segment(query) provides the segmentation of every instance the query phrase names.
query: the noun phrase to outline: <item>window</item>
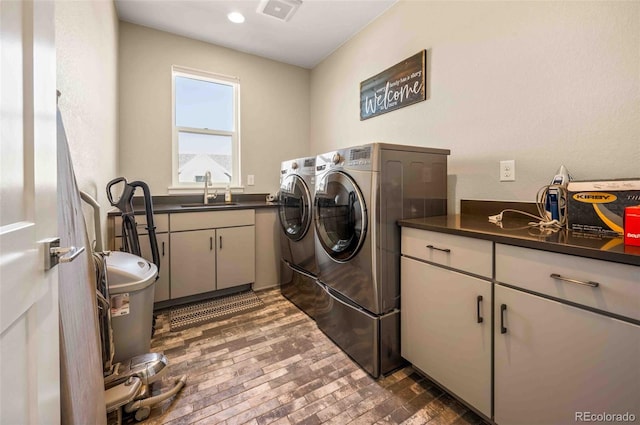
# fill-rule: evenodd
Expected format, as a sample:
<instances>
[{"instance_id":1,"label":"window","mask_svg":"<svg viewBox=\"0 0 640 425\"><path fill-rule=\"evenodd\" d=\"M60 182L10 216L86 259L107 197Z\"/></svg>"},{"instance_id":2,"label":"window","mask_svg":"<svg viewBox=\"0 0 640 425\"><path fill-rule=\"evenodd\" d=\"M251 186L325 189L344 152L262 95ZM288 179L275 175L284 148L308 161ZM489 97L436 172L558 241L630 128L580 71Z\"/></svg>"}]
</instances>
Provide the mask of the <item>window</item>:
<instances>
[{"instance_id":1,"label":"window","mask_svg":"<svg viewBox=\"0 0 640 425\"><path fill-rule=\"evenodd\" d=\"M173 188L185 188L202 187L206 171L210 172L213 185L223 187L228 184L236 187L240 185L239 113L239 83L237 79L174 66L172 70L173 94Z\"/></svg>"}]
</instances>

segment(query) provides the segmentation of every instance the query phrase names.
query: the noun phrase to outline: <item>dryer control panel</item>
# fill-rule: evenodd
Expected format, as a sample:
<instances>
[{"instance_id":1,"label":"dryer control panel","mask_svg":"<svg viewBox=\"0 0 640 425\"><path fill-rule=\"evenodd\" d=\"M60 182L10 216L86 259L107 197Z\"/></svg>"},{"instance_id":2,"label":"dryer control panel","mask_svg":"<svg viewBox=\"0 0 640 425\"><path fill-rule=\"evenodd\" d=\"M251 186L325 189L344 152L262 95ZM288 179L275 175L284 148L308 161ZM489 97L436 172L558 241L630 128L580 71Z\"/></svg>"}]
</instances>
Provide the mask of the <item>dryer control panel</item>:
<instances>
[{"instance_id":1,"label":"dryer control panel","mask_svg":"<svg viewBox=\"0 0 640 425\"><path fill-rule=\"evenodd\" d=\"M347 166L358 166L367 165L371 163L371 146L366 146L364 147L360 147L352 148L347 151L347 157L345 162Z\"/></svg>"}]
</instances>

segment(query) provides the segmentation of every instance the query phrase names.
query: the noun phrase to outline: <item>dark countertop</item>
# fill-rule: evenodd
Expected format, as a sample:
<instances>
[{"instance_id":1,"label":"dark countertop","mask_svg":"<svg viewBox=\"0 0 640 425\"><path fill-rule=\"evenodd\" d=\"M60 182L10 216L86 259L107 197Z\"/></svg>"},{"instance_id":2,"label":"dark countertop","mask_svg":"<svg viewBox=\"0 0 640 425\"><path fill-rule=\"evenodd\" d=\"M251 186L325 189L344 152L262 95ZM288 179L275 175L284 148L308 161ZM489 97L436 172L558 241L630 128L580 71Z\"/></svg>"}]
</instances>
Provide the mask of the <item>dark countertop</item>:
<instances>
[{"instance_id":1,"label":"dark countertop","mask_svg":"<svg viewBox=\"0 0 640 425\"><path fill-rule=\"evenodd\" d=\"M575 232L565 229L550 233L546 233L526 225L530 220L504 217L502 227L489 222L487 215L450 215L444 216L399 220L400 226L483 239L505 244L585 257L633 265L640 266L640 247L630 246L625 246L621 236L610 236Z\"/></svg>"},{"instance_id":2,"label":"dark countertop","mask_svg":"<svg viewBox=\"0 0 640 425\"><path fill-rule=\"evenodd\" d=\"M157 196L153 196L152 200L154 213L159 214L210 211L220 211L250 209L277 208L278 202L266 202L266 194L234 194L232 204L224 204L224 195L219 194L218 199L212 200L206 205L202 203L202 195ZM134 209L134 213L137 215L145 213L143 199L135 196L133 201ZM108 216L116 216L121 214L117 209L113 209L108 212Z\"/></svg>"}]
</instances>

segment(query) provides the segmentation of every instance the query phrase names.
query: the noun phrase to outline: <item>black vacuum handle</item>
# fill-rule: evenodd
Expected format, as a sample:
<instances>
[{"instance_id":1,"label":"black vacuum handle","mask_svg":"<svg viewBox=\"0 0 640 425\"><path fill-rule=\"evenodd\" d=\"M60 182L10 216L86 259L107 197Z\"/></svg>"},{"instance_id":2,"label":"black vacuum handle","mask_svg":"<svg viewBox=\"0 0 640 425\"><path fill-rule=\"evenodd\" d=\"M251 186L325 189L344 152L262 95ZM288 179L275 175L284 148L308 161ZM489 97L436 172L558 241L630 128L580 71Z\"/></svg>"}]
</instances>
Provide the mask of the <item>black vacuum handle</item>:
<instances>
[{"instance_id":1,"label":"black vacuum handle","mask_svg":"<svg viewBox=\"0 0 640 425\"><path fill-rule=\"evenodd\" d=\"M128 227L128 237L132 238L131 244L133 248L138 247L136 254L140 256L137 233L135 226L135 222L133 204L133 196L138 186L142 189L144 198L147 223L146 229L148 230L152 259L153 262L160 271L160 258L156 235L155 231L156 227L154 223L152 198L150 192L149 186L143 181L139 181L127 182L126 178L122 177L118 177L107 183L106 190L108 199L111 205L116 207L122 212L123 222L123 230ZM125 184L120 197L117 201L114 200L112 190L114 186L121 183ZM123 234L123 239L127 236Z\"/></svg>"},{"instance_id":2,"label":"black vacuum handle","mask_svg":"<svg viewBox=\"0 0 640 425\"><path fill-rule=\"evenodd\" d=\"M131 188L127 181L125 177L119 177L114 179L107 183L106 189L107 195L108 200L112 206L119 208L123 213L130 212L134 212L131 210L129 210L128 206L135 190L135 188ZM119 197L117 201L113 198L113 186L114 186L120 183L124 183L123 190Z\"/></svg>"},{"instance_id":3,"label":"black vacuum handle","mask_svg":"<svg viewBox=\"0 0 640 425\"><path fill-rule=\"evenodd\" d=\"M146 229L148 230L151 251L153 263L157 266L159 273L160 267L160 261L159 252L155 230L156 228L153 215L153 205L149 187L144 181L134 181L127 184L127 186L132 188L132 194L138 186L142 189L144 198L147 223ZM133 201L130 201L131 208L133 208L131 202Z\"/></svg>"}]
</instances>

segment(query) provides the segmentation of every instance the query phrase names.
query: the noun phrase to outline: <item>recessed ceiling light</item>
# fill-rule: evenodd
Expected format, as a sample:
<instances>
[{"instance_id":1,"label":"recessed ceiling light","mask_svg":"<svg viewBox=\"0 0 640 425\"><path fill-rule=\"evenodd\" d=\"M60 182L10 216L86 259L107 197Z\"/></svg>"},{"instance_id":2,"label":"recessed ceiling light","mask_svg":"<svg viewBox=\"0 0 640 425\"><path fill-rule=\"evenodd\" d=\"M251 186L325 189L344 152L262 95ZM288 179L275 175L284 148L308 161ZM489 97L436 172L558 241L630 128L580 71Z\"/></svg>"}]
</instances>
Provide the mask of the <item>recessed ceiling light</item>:
<instances>
[{"instance_id":1,"label":"recessed ceiling light","mask_svg":"<svg viewBox=\"0 0 640 425\"><path fill-rule=\"evenodd\" d=\"M232 12L227 15L227 16L230 21L234 23L243 23L245 20L245 18L241 13L237 12Z\"/></svg>"}]
</instances>

